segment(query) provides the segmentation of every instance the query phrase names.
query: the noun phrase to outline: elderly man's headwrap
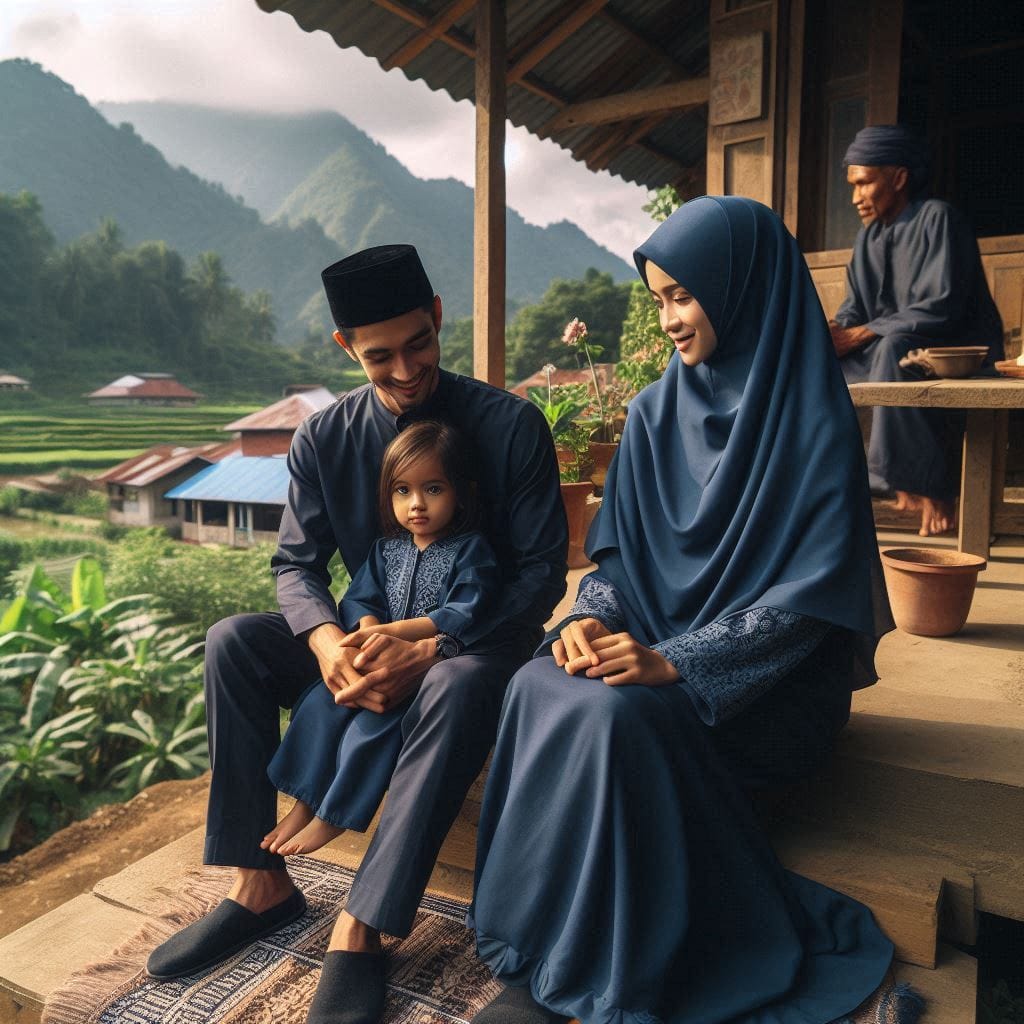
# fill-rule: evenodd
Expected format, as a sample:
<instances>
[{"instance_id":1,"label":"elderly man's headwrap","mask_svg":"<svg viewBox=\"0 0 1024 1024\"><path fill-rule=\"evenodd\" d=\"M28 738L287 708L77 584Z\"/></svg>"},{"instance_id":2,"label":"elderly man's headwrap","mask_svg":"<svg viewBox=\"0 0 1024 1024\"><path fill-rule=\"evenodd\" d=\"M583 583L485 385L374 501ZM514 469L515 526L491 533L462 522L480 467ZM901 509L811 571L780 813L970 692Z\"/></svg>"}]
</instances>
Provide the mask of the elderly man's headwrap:
<instances>
[{"instance_id":1,"label":"elderly man's headwrap","mask_svg":"<svg viewBox=\"0 0 1024 1024\"><path fill-rule=\"evenodd\" d=\"M894 166L907 168L909 177L908 190L911 196L917 195L926 187L929 175L929 154L924 140L903 125L867 126L858 132L845 154L843 161L844 166Z\"/></svg>"}]
</instances>

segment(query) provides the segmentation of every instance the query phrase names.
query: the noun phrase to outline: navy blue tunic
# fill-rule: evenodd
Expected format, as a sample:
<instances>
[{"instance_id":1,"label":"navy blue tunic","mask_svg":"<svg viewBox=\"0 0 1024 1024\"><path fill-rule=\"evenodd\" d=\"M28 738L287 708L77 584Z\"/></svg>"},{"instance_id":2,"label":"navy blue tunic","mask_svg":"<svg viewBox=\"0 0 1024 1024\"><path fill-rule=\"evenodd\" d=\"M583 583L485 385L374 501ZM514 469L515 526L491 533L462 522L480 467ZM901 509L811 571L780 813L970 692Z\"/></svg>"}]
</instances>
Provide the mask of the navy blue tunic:
<instances>
[{"instance_id":1,"label":"navy blue tunic","mask_svg":"<svg viewBox=\"0 0 1024 1024\"><path fill-rule=\"evenodd\" d=\"M384 448L400 431L416 420L437 419L456 427L473 448L483 533L491 543L502 575L502 590L492 615L468 625L461 639L475 653L540 639L542 626L565 591L567 528L551 434L541 412L532 403L478 381L441 370L437 390L424 404L398 418L387 410L369 383L348 393L328 408L306 419L295 433L288 458L291 481L276 552L272 559L280 608L295 636L339 618L336 604L330 593L328 563L336 550L353 577L366 560L380 529L376 519L378 478Z\"/></svg>"},{"instance_id":2,"label":"navy blue tunic","mask_svg":"<svg viewBox=\"0 0 1024 1024\"><path fill-rule=\"evenodd\" d=\"M310 805L317 817L339 828L365 831L388 787L402 746L402 720L413 697L383 713L337 706L323 681L317 681L302 695L293 710L292 721L267 771L276 788ZM492 548L478 532L439 539L420 552L409 534L378 540L341 601L339 611L345 630L355 630L361 617L370 614L383 623L426 616L461 643L464 635L487 614L501 583Z\"/></svg>"},{"instance_id":3,"label":"navy blue tunic","mask_svg":"<svg viewBox=\"0 0 1024 1024\"><path fill-rule=\"evenodd\" d=\"M900 368L900 361L911 349L960 345L989 345L986 366L1003 357L1002 322L987 285L976 241L967 221L950 204L934 199L912 201L889 226L877 220L859 232L847 274L847 296L835 317L842 326L866 326L879 337L841 359L847 383L919 379L920 370ZM957 447L962 431L962 416L943 411L915 408L874 407L868 456L872 487L878 491L902 491L950 501L958 490L959 470Z\"/></svg>"}]
</instances>

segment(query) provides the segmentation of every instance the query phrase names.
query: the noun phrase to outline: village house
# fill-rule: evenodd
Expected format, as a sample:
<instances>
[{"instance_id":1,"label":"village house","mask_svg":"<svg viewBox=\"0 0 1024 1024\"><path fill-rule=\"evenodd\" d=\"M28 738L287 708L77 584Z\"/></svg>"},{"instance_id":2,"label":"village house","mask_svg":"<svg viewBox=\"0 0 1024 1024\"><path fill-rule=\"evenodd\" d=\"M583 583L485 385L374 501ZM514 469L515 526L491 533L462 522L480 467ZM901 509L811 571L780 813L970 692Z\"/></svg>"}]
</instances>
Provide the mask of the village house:
<instances>
[{"instance_id":1,"label":"village house","mask_svg":"<svg viewBox=\"0 0 1024 1024\"><path fill-rule=\"evenodd\" d=\"M288 476L285 458L295 430L306 417L332 404L336 397L326 388L317 386L294 390L278 402L229 424L224 429L238 434L231 454L175 485L163 495L164 500L174 505L182 539L199 543L216 543L245 547L259 542L275 542L287 496Z\"/></svg>"},{"instance_id":2,"label":"village house","mask_svg":"<svg viewBox=\"0 0 1024 1024\"><path fill-rule=\"evenodd\" d=\"M26 391L30 390L30 386L29 382L22 378L6 371L0 370L0 391Z\"/></svg>"},{"instance_id":3,"label":"village house","mask_svg":"<svg viewBox=\"0 0 1024 1024\"><path fill-rule=\"evenodd\" d=\"M137 373L125 375L86 395L92 405L147 405L172 406L195 405L201 396L178 382L171 373Z\"/></svg>"},{"instance_id":4,"label":"village house","mask_svg":"<svg viewBox=\"0 0 1024 1024\"><path fill-rule=\"evenodd\" d=\"M192 447L169 445L158 445L117 465L97 477L95 483L104 486L108 499L108 519L111 523L128 526L160 526L176 528L181 518L177 503L164 497L164 492L195 475L198 471L237 449L237 441L223 443L213 443Z\"/></svg>"}]
</instances>

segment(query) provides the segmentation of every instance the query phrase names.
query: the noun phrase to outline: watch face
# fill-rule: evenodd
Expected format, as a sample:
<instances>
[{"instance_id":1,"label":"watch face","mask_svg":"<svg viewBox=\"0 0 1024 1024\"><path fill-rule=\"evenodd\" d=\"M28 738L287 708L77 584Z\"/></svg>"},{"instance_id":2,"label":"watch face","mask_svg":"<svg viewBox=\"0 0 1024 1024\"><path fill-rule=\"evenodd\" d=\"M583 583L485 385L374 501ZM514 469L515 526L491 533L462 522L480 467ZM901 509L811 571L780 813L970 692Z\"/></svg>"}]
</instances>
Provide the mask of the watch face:
<instances>
[{"instance_id":1,"label":"watch face","mask_svg":"<svg viewBox=\"0 0 1024 1024\"><path fill-rule=\"evenodd\" d=\"M452 637L444 633L438 633L435 638L436 640L436 648L438 656L445 659L453 657L458 654L459 646L458 642Z\"/></svg>"}]
</instances>

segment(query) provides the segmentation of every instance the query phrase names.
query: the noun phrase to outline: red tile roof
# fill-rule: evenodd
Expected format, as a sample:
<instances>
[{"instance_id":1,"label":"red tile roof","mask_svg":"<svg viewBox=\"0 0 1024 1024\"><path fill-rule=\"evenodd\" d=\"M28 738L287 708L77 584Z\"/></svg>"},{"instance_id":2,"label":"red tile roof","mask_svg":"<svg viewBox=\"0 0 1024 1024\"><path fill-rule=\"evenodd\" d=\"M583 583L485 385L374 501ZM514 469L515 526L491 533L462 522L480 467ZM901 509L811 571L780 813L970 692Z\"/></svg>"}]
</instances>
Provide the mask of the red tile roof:
<instances>
[{"instance_id":1,"label":"red tile roof","mask_svg":"<svg viewBox=\"0 0 1024 1024\"><path fill-rule=\"evenodd\" d=\"M292 394L265 408L233 422L222 428L228 431L268 431L295 430L303 420L313 413L329 406L336 400L336 396L326 388L318 387Z\"/></svg>"},{"instance_id":2,"label":"red tile roof","mask_svg":"<svg viewBox=\"0 0 1024 1024\"><path fill-rule=\"evenodd\" d=\"M178 382L171 374L135 374L124 376L87 395L88 398L186 398L197 399L202 396Z\"/></svg>"}]
</instances>

